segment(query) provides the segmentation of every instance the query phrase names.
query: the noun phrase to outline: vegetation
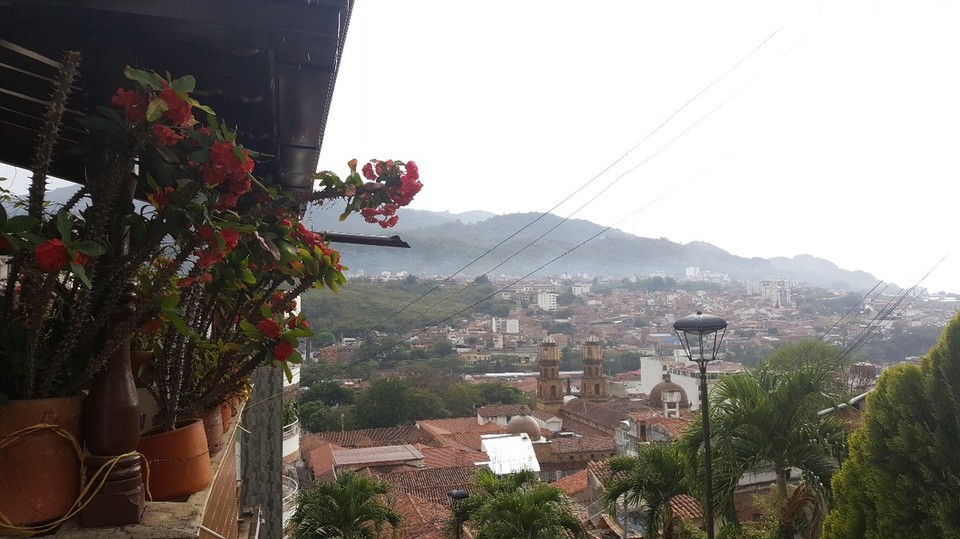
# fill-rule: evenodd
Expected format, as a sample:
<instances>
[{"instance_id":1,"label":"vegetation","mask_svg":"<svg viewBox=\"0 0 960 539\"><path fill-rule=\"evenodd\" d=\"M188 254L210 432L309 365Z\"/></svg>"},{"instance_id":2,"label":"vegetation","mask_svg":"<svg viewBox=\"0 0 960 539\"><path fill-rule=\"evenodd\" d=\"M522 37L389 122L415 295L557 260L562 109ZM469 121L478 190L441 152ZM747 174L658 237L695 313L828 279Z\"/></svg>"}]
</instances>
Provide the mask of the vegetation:
<instances>
[{"instance_id":1,"label":"vegetation","mask_svg":"<svg viewBox=\"0 0 960 539\"><path fill-rule=\"evenodd\" d=\"M501 478L485 468L477 472L470 497L453 507L453 518L450 524L450 535L455 535L454 530L459 523L467 523L477 539L552 539L570 534L574 537L586 538L585 527L572 511L566 497L560 489L540 482L533 472L522 472Z\"/></svg>"},{"instance_id":2,"label":"vegetation","mask_svg":"<svg viewBox=\"0 0 960 539\"><path fill-rule=\"evenodd\" d=\"M391 488L388 484L368 476L345 472L333 480L321 480L314 488L301 491L298 495L297 507L291 519L289 536L295 539L365 539L379 537L387 524L397 527L402 518L389 504L386 496Z\"/></svg>"},{"instance_id":3,"label":"vegetation","mask_svg":"<svg viewBox=\"0 0 960 539\"><path fill-rule=\"evenodd\" d=\"M449 283L430 293L440 282L423 279L381 282L358 278L350 280L341 290L339 294L320 294L310 290L302 296L303 311L312 324L336 335L358 337L374 328L382 332L397 333L438 323L462 311L467 315L477 312L503 317L514 304L495 295L496 286L488 282L478 282L464 289L463 285ZM416 302L422 295L430 294L408 309L393 316L401 307ZM482 302L489 295L496 296Z\"/></svg>"},{"instance_id":4,"label":"vegetation","mask_svg":"<svg viewBox=\"0 0 960 539\"><path fill-rule=\"evenodd\" d=\"M920 366L898 365L884 371L875 390L868 398L862 425L850 436L850 456L833 479L834 507L824 523L824 538L894 537L960 537L960 461L956 458L960 443L960 316L953 319L944 330L938 343L922 358Z\"/></svg>"},{"instance_id":5,"label":"vegetation","mask_svg":"<svg viewBox=\"0 0 960 539\"><path fill-rule=\"evenodd\" d=\"M680 453L681 447L673 444L641 446L637 458L619 456L606 460L613 478L606 486L604 500L608 509L615 515L621 505L640 507L645 507L647 526L645 536L672 539L678 537L681 530L679 520L672 512L670 501L674 496L690 493L689 476Z\"/></svg>"}]
</instances>

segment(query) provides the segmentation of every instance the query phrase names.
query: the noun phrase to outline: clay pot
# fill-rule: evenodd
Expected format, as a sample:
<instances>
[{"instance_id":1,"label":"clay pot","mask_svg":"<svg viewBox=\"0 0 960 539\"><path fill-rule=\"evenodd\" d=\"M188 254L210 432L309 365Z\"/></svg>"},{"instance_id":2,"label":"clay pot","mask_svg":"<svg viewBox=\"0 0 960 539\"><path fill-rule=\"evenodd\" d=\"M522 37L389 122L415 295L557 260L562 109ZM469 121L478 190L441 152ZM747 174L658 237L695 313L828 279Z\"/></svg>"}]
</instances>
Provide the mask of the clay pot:
<instances>
[{"instance_id":1,"label":"clay pot","mask_svg":"<svg viewBox=\"0 0 960 539\"><path fill-rule=\"evenodd\" d=\"M160 501L180 500L207 487L212 479L212 470L203 423L200 419L192 419L177 424L174 430L165 432L155 429L145 432L141 437L138 451L143 454L149 465L149 492L153 500Z\"/></svg>"},{"instance_id":2,"label":"clay pot","mask_svg":"<svg viewBox=\"0 0 960 539\"><path fill-rule=\"evenodd\" d=\"M212 456L220 450L221 446L223 431L222 417L219 405L214 405L203 410L198 414L203 423L209 454Z\"/></svg>"},{"instance_id":3,"label":"clay pot","mask_svg":"<svg viewBox=\"0 0 960 539\"><path fill-rule=\"evenodd\" d=\"M226 433L230 426L230 421L233 416L229 401L225 401L220 404L220 408L222 427L224 433Z\"/></svg>"},{"instance_id":4,"label":"clay pot","mask_svg":"<svg viewBox=\"0 0 960 539\"><path fill-rule=\"evenodd\" d=\"M60 426L79 441L83 397L79 395L71 397L15 401L0 407L0 444L7 446L0 449L0 510L13 526L30 526L54 521L65 515L77 500L81 485L80 468L81 463L72 444L68 440L51 430L38 431L15 441L7 437L24 428L43 423ZM0 535L5 535L4 529L0 526Z\"/></svg>"}]
</instances>

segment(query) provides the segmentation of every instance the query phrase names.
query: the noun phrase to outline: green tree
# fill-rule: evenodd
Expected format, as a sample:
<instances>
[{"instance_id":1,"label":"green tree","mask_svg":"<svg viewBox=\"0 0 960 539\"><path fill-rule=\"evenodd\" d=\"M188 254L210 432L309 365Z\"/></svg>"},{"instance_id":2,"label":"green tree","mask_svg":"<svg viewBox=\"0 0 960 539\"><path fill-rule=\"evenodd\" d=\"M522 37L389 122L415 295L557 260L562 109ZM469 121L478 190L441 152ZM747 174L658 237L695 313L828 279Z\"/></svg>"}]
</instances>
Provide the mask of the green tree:
<instances>
[{"instance_id":1,"label":"green tree","mask_svg":"<svg viewBox=\"0 0 960 539\"><path fill-rule=\"evenodd\" d=\"M834 478L834 506L824 525L824 538L882 537L897 538L927 537L932 538L960 537L960 460L956 457L960 442L960 315L953 318L942 333L939 341L921 360L920 366L900 365L884 370L874 392L868 397L861 425L850 437L850 455Z\"/></svg>"},{"instance_id":2,"label":"green tree","mask_svg":"<svg viewBox=\"0 0 960 539\"><path fill-rule=\"evenodd\" d=\"M346 430L353 430L359 427L354 417L353 406L329 407L318 401L301 404L299 408L300 425L309 432L320 432Z\"/></svg>"},{"instance_id":3,"label":"green tree","mask_svg":"<svg viewBox=\"0 0 960 539\"><path fill-rule=\"evenodd\" d=\"M798 468L815 489L828 486L843 451L845 432L840 421L831 415L821 417L818 412L839 402L839 371L831 360L796 364L780 370L775 360L751 372L721 378L710 394L711 440L713 459L714 508L717 513L736 523L736 515L733 509L733 493L741 476L748 471L771 469L775 472L778 504L785 507L789 499L788 476L791 468ZM687 455L696 469L701 469L702 429L698 426L689 430L685 442ZM788 536L787 528L804 528L805 522L781 522L782 534ZM810 511L792 511L791 515L810 515Z\"/></svg>"},{"instance_id":4,"label":"green tree","mask_svg":"<svg viewBox=\"0 0 960 539\"><path fill-rule=\"evenodd\" d=\"M301 403L313 402L318 401L327 406L351 405L355 400L355 394L353 390L345 388L338 383L333 381L320 381L312 384L309 389L300 396L299 401Z\"/></svg>"},{"instance_id":5,"label":"green tree","mask_svg":"<svg viewBox=\"0 0 960 539\"><path fill-rule=\"evenodd\" d=\"M477 473L470 498L454 508L453 527L458 522L468 522L477 539L552 539L570 534L579 538L586 538L586 533L584 526L572 511L568 500L560 489L540 482L532 472L522 472L498 479L493 472L485 468Z\"/></svg>"},{"instance_id":6,"label":"green tree","mask_svg":"<svg viewBox=\"0 0 960 539\"><path fill-rule=\"evenodd\" d=\"M388 484L368 476L358 475L348 471L341 474L334 480L321 480L314 488L301 491L298 495L297 507L291 519L291 536L295 539L366 539L379 537L388 523L396 529L402 518L388 503L387 495L390 489Z\"/></svg>"},{"instance_id":7,"label":"green tree","mask_svg":"<svg viewBox=\"0 0 960 539\"><path fill-rule=\"evenodd\" d=\"M618 456L610 458L606 462L614 478L605 487L604 501L608 509L615 514L621 504L646 509L647 537L662 537L670 539L678 537L681 529L677 517L672 513L670 501L673 497L690 492L685 463L677 445L671 444L654 444L641 446L637 457Z\"/></svg>"}]
</instances>

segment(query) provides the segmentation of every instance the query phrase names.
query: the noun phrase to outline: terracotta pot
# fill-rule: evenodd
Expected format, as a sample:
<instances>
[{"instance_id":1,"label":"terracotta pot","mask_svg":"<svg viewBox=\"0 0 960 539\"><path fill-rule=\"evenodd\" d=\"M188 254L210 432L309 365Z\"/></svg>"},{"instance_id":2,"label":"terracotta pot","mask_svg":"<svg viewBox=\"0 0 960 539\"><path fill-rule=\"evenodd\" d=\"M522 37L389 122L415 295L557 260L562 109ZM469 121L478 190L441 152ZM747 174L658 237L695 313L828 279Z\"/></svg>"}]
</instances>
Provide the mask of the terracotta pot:
<instances>
[{"instance_id":1,"label":"terracotta pot","mask_svg":"<svg viewBox=\"0 0 960 539\"><path fill-rule=\"evenodd\" d=\"M207 441L208 453L212 456L220 450L221 446L223 430L221 411L218 404L202 410L199 414L199 418L202 420Z\"/></svg>"},{"instance_id":2,"label":"terracotta pot","mask_svg":"<svg viewBox=\"0 0 960 539\"><path fill-rule=\"evenodd\" d=\"M80 490L80 461L72 444L52 430L43 430L18 439L0 451L0 511L15 526L28 526L54 521L67 513L76 501ZM71 397L16 401L0 407L0 443L6 444L10 435L24 428L43 423L58 425L80 441L80 431L83 397L79 395ZM0 535L5 535L4 529L0 526Z\"/></svg>"},{"instance_id":3,"label":"terracotta pot","mask_svg":"<svg viewBox=\"0 0 960 539\"><path fill-rule=\"evenodd\" d=\"M226 433L230 426L230 421L233 416L229 401L225 401L220 404L220 408L222 427L223 432Z\"/></svg>"},{"instance_id":4,"label":"terracotta pot","mask_svg":"<svg viewBox=\"0 0 960 539\"><path fill-rule=\"evenodd\" d=\"M155 429L145 432L141 437L138 450L146 459L149 465L149 492L153 500L159 501L180 500L207 487L212 479L212 471L203 423L199 418L178 423L174 430L165 432Z\"/></svg>"}]
</instances>

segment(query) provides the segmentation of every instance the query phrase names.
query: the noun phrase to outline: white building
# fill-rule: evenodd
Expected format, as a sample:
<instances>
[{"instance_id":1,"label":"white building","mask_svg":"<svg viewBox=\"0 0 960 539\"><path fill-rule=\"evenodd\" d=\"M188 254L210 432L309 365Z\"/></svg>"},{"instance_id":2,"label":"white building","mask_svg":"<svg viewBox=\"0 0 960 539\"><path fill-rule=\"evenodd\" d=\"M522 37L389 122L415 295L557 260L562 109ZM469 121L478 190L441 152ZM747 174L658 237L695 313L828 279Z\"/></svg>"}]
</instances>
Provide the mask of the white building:
<instances>
[{"instance_id":1,"label":"white building","mask_svg":"<svg viewBox=\"0 0 960 539\"><path fill-rule=\"evenodd\" d=\"M671 381L682 387L690 401L692 410L698 410L700 405L700 381L699 366L695 363L688 360L662 356L660 357L641 357L641 375L640 388L643 393L649 394L655 386L666 379L668 375ZM707 364L707 378L708 392L721 376L743 372L744 368L741 364L724 361L714 361Z\"/></svg>"},{"instance_id":2,"label":"white building","mask_svg":"<svg viewBox=\"0 0 960 539\"><path fill-rule=\"evenodd\" d=\"M539 472L540 468L531 440L527 433L519 434L501 434L481 435L481 443L482 451L486 453L491 460L486 464L498 476L508 475L524 470Z\"/></svg>"},{"instance_id":3,"label":"white building","mask_svg":"<svg viewBox=\"0 0 960 539\"><path fill-rule=\"evenodd\" d=\"M537 296L537 303L540 309L547 311L553 311L557 310L557 301L559 294L552 292L540 292Z\"/></svg>"},{"instance_id":4,"label":"white building","mask_svg":"<svg viewBox=\"0 0 960 539\"><path fill-rule=\"evenodd\" d=\"M578 297L591 291L591 284L580 284L578 285L573 285L571 290L573 295Z\"/></svg>"}]
</instances>

